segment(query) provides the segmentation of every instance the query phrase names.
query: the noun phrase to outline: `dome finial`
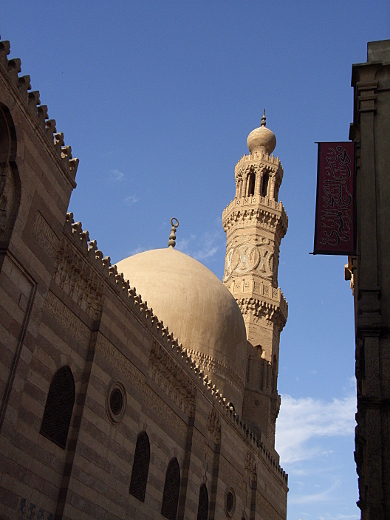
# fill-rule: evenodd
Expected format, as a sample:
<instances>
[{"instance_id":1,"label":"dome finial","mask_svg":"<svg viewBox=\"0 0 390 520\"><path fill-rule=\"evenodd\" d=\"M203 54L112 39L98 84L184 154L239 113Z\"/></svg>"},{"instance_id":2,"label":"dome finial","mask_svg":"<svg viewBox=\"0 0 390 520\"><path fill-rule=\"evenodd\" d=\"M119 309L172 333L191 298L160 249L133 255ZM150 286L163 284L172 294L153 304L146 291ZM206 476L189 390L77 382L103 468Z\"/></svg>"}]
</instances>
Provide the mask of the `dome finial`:
<instances>
[{"instance_id":1,"label":"dome finial","mask_svg":"<svg viewBox=\"0 0 390 520\"><path fill-rule=\"evenodd\" d=\"M179 225L179 221L175 218L173 217L170 222L172 226L170 236L169 235L168 247L170 247L174 248L176 244L176 229Z\"/></svg>"},{"instance_id":2,"label":"dome finial","mask_svg":"<svg viewBox=\"0 0 390 520\"><path fill-rule=\"evenodd\" d=\"M247 141L248 148L251 153L261 152L270 155L275 148L276 144L276 138L274 133L270 129L266 127L266 123L265 108L263 114L261 121L261 126L253 130L248 136Z\"/></svg>"},{"instance_id":3,"label":"dome finial","mask_svg":"<svg viewBox=\"0 0 390 520\"><path fill-rule=\"evenodd\" d=\"M264 127L266 126L266 122L265 109L264 110L263 115L261 121L261 126L265 126Z\"/></svg>"}]
</instances>

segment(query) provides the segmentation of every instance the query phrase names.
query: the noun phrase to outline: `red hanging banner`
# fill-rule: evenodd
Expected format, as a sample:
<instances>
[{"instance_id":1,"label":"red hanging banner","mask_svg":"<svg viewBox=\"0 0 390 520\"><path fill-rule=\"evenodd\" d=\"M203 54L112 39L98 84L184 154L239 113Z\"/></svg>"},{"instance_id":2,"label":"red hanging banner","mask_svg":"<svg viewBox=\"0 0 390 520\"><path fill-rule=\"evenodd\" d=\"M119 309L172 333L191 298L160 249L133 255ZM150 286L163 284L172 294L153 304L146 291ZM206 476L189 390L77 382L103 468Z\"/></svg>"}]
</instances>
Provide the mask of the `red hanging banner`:
<instances>
[{"instance_id":1,"label":"red hanging banner","mask_svg":"<svg viewBox=\"0 0 390 520\"><path fill-rule=\"evenodd\" d=\"M350 255L355 253L355 171L354 142L320 142L318 147L317 192L314 249L313 254L342 255Z\"/></svg>"}]
</instances>

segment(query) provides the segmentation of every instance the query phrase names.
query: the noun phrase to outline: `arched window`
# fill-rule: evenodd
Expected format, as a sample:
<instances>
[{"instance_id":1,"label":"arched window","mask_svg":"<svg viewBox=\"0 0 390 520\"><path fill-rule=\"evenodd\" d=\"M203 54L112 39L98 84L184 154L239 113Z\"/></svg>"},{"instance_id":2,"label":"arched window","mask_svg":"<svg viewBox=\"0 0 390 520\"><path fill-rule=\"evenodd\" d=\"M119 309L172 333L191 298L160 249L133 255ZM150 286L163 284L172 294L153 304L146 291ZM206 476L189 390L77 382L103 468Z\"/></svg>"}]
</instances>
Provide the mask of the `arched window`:
<instances>
[{"instance_id":1,"label":"arched window","mask_svg":"<svg viewBox=\"0 0 390 520\"><path fill-rule=\"evenodd\" d=\"M254 196L255 184L255 175L252 171L248 176L247 183L247 196L250 197Z\"/></svg>"},{"instance_id":2,"label":"arched window","mask_svg":"<svg viewBox=\"0 0 390 520\"><path fill-rule=\"evenodd\" d=\"M16 157L17 145L16 132L12 117L8 108L0 102L0 249L7 249L18 211L20 202L20 179L17 166L15 161Z\"/></svg>"},{"instance_id":3,"label":"arched window","mask_svg":"<svg viewBox=\"0 0 390 520\"><path fill-rule=\"evenodd\" d=\"M279 185L277 184L275 184L274 191L274 197L275 201L278 201L278 199Z\"/></svg>"},{"instance_id":4,"label":"arched window","mask_svg":"<svg viewBox=\"0 0 390 520\"><path fill-rule=\"evenodd\" d=\"M262 182L261 196L265 197L266 195L267 197L268 189L269 175L268 173L264 173L263 175Z\"/></svg>"},{"instance_id":5,"label":"arched window","mask_svg":"<svg viewBox=\"0 0 390 520\"><path fill-rule=\"evenodd\" d=\"M62 448L65 448L73 409L75 398L75 386L72 372L69 366L62 366L55 374L50 385L45 407L40 433Z\"/></svg>"},{"instance_id":6,"label":"arched window","mask_svg":"<svg viewBox=\"0 0 390 520\"><path fill-rule=\"evenodd\" d=\"M137 439L132 470L131 480L129 489L129 493L136 497L138 499L143 502L145 499L145 495L147 482L150 457L150 445L147 433L142 431L138 436Z\"/></svg>"},{"instance_id":7,"label":"arched window","mask_svg":"<svg viewBox=\"0 0 390 520\"><path fill-rule=\"evenodd\" d=\"M199 499L198 507L197 520L207 520L208 518L208 495L207 488L205 484L202 484L200 488Z\"/></svg>"},{"instance_id":8,"label":"arched window","mask_svg":"<svg viewBox=\"0 0 390 520\"><path fill-rule=\"evenodd\" d=\"M276 355L273 356L272 371L272 391L275 392L277 391L277 360Z\"/></svg>"},{"instance_id":9,"label":"arched window","mask_svg":"<svg viewBox=\"0 0 390 520\"><path fill-rule=\"evenodd\" d=\"M179 496L180 484L180 470L178 462L176 458L173 458L169 463L166 474L163 497L161 512L161 514L170 520L176 520L176 516Z\"/></svg>"}]
</instances>

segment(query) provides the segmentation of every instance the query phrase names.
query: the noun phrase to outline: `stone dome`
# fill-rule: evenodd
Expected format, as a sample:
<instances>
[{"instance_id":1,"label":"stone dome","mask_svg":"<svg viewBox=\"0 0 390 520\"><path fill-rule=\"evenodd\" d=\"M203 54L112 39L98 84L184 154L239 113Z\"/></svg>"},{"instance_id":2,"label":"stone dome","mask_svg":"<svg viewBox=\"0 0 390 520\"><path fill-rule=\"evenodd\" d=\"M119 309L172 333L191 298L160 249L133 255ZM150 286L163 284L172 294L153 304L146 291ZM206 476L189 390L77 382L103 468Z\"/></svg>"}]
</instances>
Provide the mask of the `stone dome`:
<instances>
[{"instance_id":1,"label":"stone dome","mask_svg":"<svg viewBox=\"0 0 390 520\"><path fill-rule=\"evenodd\" d=\"M118 272L122 272L124 276L153 310L154 314L162 321L202 368L216 386L234 406L237 413L241 414L246 368L246 330L241 312L233 296L218 278L208 269L198 261L170 247L165 249L150 250L124 259L117 264Z\"/></svg>"},{"instance_id":2,"label":"stone dome","mask_svg":"<svg viewBox=\"0 0 390 520\"><path fill-rule=\"evenodd\" d=\"M266 127L265 110L262 119L261 126L255 129L248 135L247 142L248 149L252 153L257 151L261 151L269 155L273 152L276 146L276 136L271 130Z\"/></svg>"}]
</instances>

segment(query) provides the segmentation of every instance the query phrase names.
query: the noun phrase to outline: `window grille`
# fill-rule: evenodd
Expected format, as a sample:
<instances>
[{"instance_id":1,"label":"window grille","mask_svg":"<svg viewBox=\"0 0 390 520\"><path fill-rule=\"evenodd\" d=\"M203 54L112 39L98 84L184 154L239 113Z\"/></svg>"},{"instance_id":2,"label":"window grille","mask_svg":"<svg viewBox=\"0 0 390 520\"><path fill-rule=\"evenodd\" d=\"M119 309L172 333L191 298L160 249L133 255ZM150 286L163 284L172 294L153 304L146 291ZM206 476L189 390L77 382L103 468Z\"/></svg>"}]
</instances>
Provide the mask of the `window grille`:
<instances>
[{"instance_id":1,"label":"window grille","mask_svg":"<svg viewBox=\"0 0 390 520\"><path fill-rule=\"evenodd\" d=\"M248 177L247 184L248 182L247 195L248 197L252 197L254 196L255 186L255 174L252 172L251 172Z\"/></svg>"},{"instance_id":2,"label":"window grille","mask_svg":"<svg viewBox=\"0 0 390 520\"><path fill-rule=\"evenodd\" d=\"M199 501L198 506L197 520L207 520L208 518L208 495L207 488L205 484L200 485Z\"/></svg>"},{"instance_id":3,"label":"window grille","mask_svg":"<svg viewBox=\"0 0 390 520\"><path fill-rule=\"evenodd\" d=\"M180 470L178 462L176 458L173 458L169 463L166 474L164 489L162 506L161 510L161 514L170 520L176 520L177 509L179 496L180 484Z\"/></svg>"},{"instance_id":4,"label":"window grille","mask_svg":"<svg viewBox=\"0 0 390 520\"><path fill-rule=\"evenodd\" d=\"M46 402L40 433L62 448L65 449L75 398L75 386L72 372L69 366L62 366L55 374L51 382Z\"/></svg>"},{"instance_id":5,"label":"window grille","mask_svg":"<svg viewBox=\"0 0 390 520\"><path fill-rule=\"evenodd\" d=\"M142 431L138 436L137 439L132 470L131 480L129 490L130 494L131 494L142 502L145 500L145 495L147 482L150 457L150 445L147 433Z\"/></svg>"}]
</instances>

